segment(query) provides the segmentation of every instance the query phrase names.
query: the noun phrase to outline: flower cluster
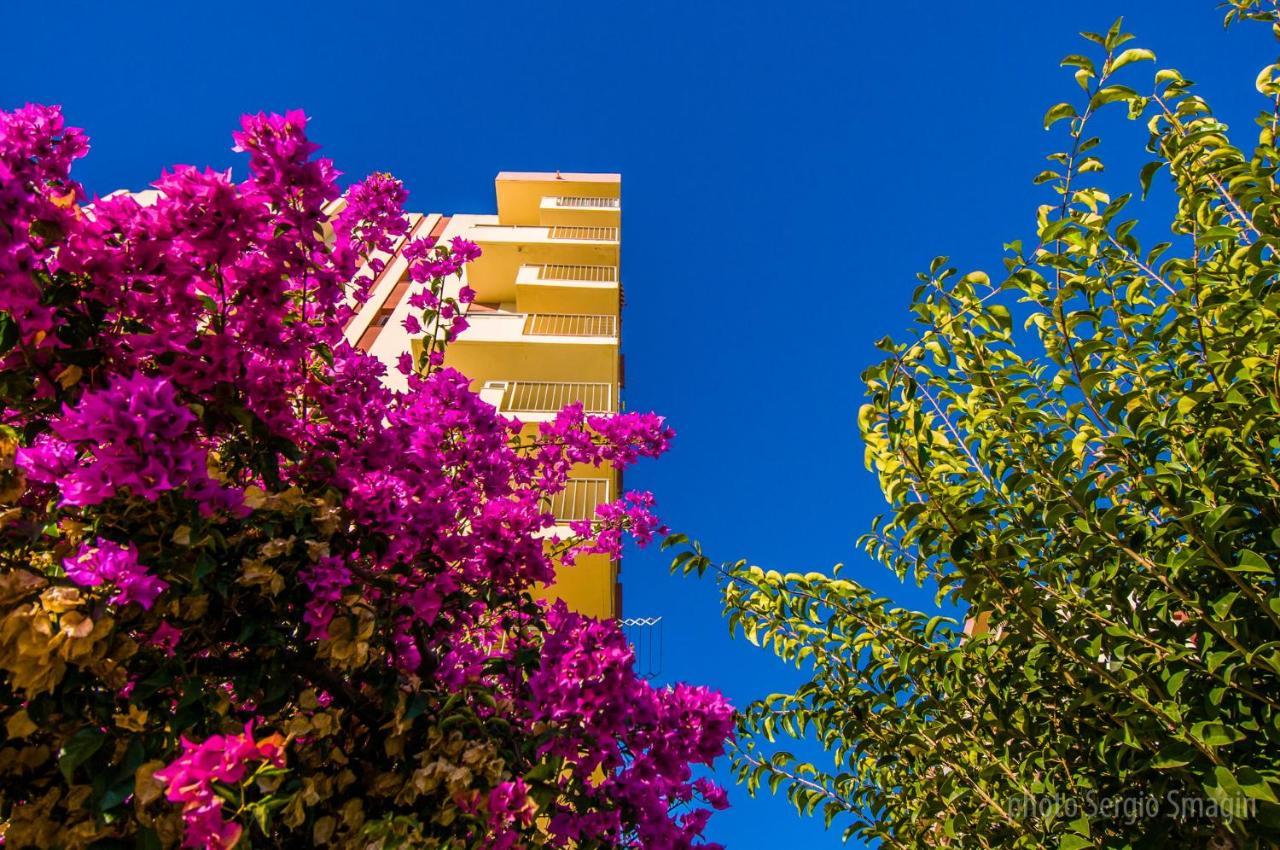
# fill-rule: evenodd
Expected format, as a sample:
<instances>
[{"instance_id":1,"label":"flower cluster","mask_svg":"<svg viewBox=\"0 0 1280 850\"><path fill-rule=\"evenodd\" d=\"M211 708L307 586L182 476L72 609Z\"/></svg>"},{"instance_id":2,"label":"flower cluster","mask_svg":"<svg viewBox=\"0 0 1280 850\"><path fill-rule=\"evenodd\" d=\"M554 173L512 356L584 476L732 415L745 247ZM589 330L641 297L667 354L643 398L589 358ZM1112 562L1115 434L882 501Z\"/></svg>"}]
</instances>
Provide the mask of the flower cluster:
<instances>
[{"instance_id":1,"label":"flower cluster","mask_svg":"<svg viewBox=\"0 0 1280 850\"><path fill-rule=\"evenodd\" d=\"M408 305L422 312L421 316L410 314L404 319L404 327L411 334L425 333L426 357L429 367L438 368L444 362L444 347L468 327L464 305L474 302L475 292L470 287L460 286L457 295L445 295L440 282L460 272L464 265L480 256L480 250L477 245L461 237L454 237L447 246L438 245L433 236L412 240L406 244L403 254L407 261L410 280L417 284L427 284L412 291L407 298ZM401 367L408 375L413 370Z\"/></svg>"},{"instance_id":2,"label":"flower cluster","mask_svg":"<svg viewBox=\"0 0 1280 850\"><path fill-rule=\"evenodd\" d=\"M243 830L241 825L224 817L223 803L214 785L237 786L260 764L283 768L285 763L284 740L278 735L271 735L255 740L252 723L246 723L243 733L212 736L198 743L182 738L182 752L175 760L152 774L153 778L165 786L165 798L180 805L185 826L185 846L207 850L230 850L239 840Z\"/></svg>"},{"instance_id":3,"label":"flower cluster","mask_svg":"<svg viewBox=\"0 0 1280 850\"><path fill-rule=\"evenodd\" d=\"M528 787L522 779L501 783L490 792L488 799L488 826L490 833L488 846L494 850L509 850L519 842L520 831L533 825L537 811L537 805L530 796Z\"/></svg>"},{"instance_id":4,"label":"flower cluster","mask_svg":"<svg viewBox=\"0 0 1280 850\"><path fill-rule=\"evenodd\" d=\"M351 269L354 284L353 301L363 304L371 285L386 265L382 255L392 251L396 240L408 232L408 222L403 212L403 204L408 199L403 184L389 174L377 173L352 186L346 194L344 207L334 220L335 244L334 248L335 262L345 269ZM357 273L356 269L361 263L365 267Z\"/></svg>"},{"instance_id":5,"label":"flower cluster","mask_svg":"<svg viewBox=\"0 0 1280 850\"><path fill-rule=\"evenodd\" d=\"M312 597L303 615L303 620L310 628L309 638L321 638L327 636L327 629L336 612L336 605L341 598L343 589L351 583L352 578L351 573L341 558L326 556L316 563L302 569L299 573L299 581L311 591Z\"/></svg>"},{"instance_id":6,"label":"flower cluster","mask_svg":"<svg viewBox=\"0 0 1280 850\"><path fill-rule=\"evenodd\" d=\"M51 106L31 105L0 116L0 310L16 327L23 347L32 348L52 347L56 342L57 310L45 301L38 276L45 255L52 247L50 235L57 230L42 231L35 225L47 223L57 226L74 221L73 206L84 190L69 177L72 162L87 153L87 139L81 130L66 127L60 110Z\"/></svg>"},{"instance_id":7,"label":"flower cluster","mask_svg":"<svg viewBox=\"0 0 1280 850\"><path fill-rule=\"evenodd\" d=\"M98 537L95 544L83 544L75 555L64 560L63 567L68 579L82 587L96 587L105 583L114 585L117 591L109 601L114 604L123 605L135 602L149 610L168 586L167 582L150 575L144 566L139 563L137 550L130 544L121 545Z\"/></svg>"},{"instance_id":8,"label":"flower cluster","mask_svg":"<svg viewBox=\"0 0 1280 850\"><path fill-rule=\"evenodd\" d=\"M96 506L126 487L133 495L153 501L166 491L182 488L206 510L236 508L237 495L208 477L206 451L189 437L196 416L179 402L174 386L164 379L137 374L114 379L105 389L84 392L77 407L66 407L61 416L51 422L51 433L31 448L18 451L17 463L33 481L57 485L63 505Z\"/></svg>"},{"instance_id":9,"label":"flower cluster","mask_svg":"<svg viewBox=\"0 0 1280 850\"><path fill-rule=\"evenodd\" d=\"M721 694L701 688L682 685L657 690L632 674L632 650L615 627L576 615L559 604L550 611L551 632L544 647L542 665L529 683L534 717L566 733L543 744L546 751L564 760L571 776L587 784L601 809L585 818L578 811L554 810L550 822L551 833L566 844L603 843L642 847L684 848L696 846L711 810L693 807L679 819L668 818L669 807L701 799L716 809L726 805L723 790L705 778L693 781L690 764L711 764L733 735L734 711ZM596 786L588 778L602 771L606 778Z\"/></svg>"},{"instance_id":10,"label":"flower cluster","mask_svg":"<svg viewBox=\"0 0 1280 850\"><path fill-rule=\"evenodd\" d=\"M629 533L641 548L651 542L655 534L665 534L669 531L658 519L654 512L655 500L653 494L647 491L628 491L622 498L596 506L596 518L589 520L578 520L570 523L571 528L582 542L568 549L564 557L565 562L572 564L580 554L601 553L616 557L620 556L623 548L623 533Z\"/></svg>"},{"instance_id":11,"label":"flower cluster","mask_svg":"<svg viewBox=\"0 0 1280 850\"><path fill-rule=\"evenodd\" d=\"M54 108L31 107L0 115L0 471L0 555L20 568L0 572L0 690L15 696L0 711L9 739L0 749L0 834L7 846L231 846L244 839L265 846L389 847L394 846L698 846L707 814L725 802L718 787L692 778L692 766L719 756L731 732L730 709L718 696L694 687L655 688L637 676L617 623L591 621L536 600L556 577L557 551L618 553L625 533L644 543L661 530L650 494L629 493L552 550L547 505L579 464L623 466L664 453L673 433L656 414L589 416L576 404L531 434L485 402L443 358L475 293L452 280L480 250L464 239L442 244L410 233L403 185L381 173L340 191L332 164L316 156L302 113L246 116L234 142L248 157L248 175L179 166L160 175L149 193L86 200L68 170L87 145ZM387 250L405 240L422 357L404 356L405 390L391 389L382 363L345 342L344 325L381 270ZM157 765L164 801L143 768Z\"/></svg>"}]
</instances>

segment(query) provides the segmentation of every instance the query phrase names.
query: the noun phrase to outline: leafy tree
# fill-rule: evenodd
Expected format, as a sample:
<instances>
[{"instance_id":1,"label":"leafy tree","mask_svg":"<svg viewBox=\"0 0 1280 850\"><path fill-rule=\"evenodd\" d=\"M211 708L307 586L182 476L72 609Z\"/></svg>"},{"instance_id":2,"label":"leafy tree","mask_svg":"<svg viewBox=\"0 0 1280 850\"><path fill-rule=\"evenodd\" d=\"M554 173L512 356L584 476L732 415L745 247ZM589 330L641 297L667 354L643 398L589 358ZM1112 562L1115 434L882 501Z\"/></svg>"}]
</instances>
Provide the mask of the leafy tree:
<instances>
[{"instance_id":1,"label":"leafy tree","mask_svg":"<svg viewBox=\"0 0 1280 850\"><path fill-rule=\"evenodd\" d=\"M1086 33L1087 54L1064 58L1084 95L1049 109L1044 124L1065 131L1065 147L1037 179L1056 193L1039 211L1035 245L1012 244L997 283L981 272L960 275L939 258L914 293L915 335L911 342L882 341L885 360L863 373L870 399L859 413L868 466L876 472L891 510L863 540L869 553L899 576L936 586L939 603L967 609L966 628L945 616L904 610L841 574L767 572L743 562L715 567L698 547L677 536L674 569L720 574L730 627L812 674L795 692L767 696L743 712L734 767L750 789L783 787L798 809L847 825L845 834L891 847L1261 847L1280 843L1280 189L1277 185L1280 65L1266 67L1256 82L1267 103L1252 152L1234 147L1223 124L1177 70L1160 70L1142 93L1124 82L1155 55L1133 45L1118 23L1105 33ZM1151 160L1139 176L1143 196L1159 174L1177 194L1166 242L1140 245L1131 195L1113 197L1091 182L1101 169L1095 115L1117 107L1148 123ZM1276 4L1233 0L1227 19L1268 22L1280 37ZM779 747L778 737L818 741L835 766L807 763Z\"/></svg>"},{"instance_id":2,"label":"leafy tree","mask_svg":"<svg viewBox=\"0 0 1280 850\"><path fill-rule=\"evenodd\" d=\"M250 157L248 178L182 166L160 177L150 198L119 195L89 203L69 172L88 145L54 107L30 106L0 116L0 841L6 848L331 847L513 848L694 847L724 791L689 772L722 752L733 714L720 695L693 686L654 689L636 676L620 629L533 600L538 583L554 581L554 560L581 550L615 552L623 531L644 539L656 531L649 494L630 494L564 540L547 544L548 504L575 464L625 464L663 452L672 432L652 413L587 418L576 404L532 435L482 401L440 357L474 294L455 277L479 249L465 240L409 242L411 292L429 342L417 363L406 353L407 392L389 391L380 362L344 344L342 329L379 270L392 239L407 234L403 187L387 175L374 175L340 196L330 162L313 157L302 114L246 116L235 143Z\"/></svg>"}]
</instances>

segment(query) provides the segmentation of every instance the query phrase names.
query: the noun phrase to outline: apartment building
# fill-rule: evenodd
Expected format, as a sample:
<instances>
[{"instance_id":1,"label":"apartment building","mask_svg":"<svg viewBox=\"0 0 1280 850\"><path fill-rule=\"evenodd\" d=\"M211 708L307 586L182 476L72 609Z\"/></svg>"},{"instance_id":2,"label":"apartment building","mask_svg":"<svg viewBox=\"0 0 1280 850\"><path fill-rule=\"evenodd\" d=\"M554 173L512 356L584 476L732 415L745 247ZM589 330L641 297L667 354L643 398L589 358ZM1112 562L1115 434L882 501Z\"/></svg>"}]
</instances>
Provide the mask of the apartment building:
<instances>
[{"instance_id":1,"label":"apartment building","mask_svg":"<svg viewBox=\"0 0 1280 850\"><path fill-rule=\"evenodd\" d=\"M402 353L420 346L402 326L412 309L405 298L410 285L401 251L407 238L433 235L443 242L459 235L480 245L483 256L466 267L462 281L478 293L467 314L470 327L448 348L445 363L470 377L476 390L503 413L518 417L531 431L569 402L580 401L590 413L607 414L619 411L621 383L620 174L502 172L495 179L497 214L413 214L408 236L397 244L365 304L346 330L348 341L388 363L388 383L403 385L405 379L393 366ZM561 568L551 593L577 611L597 617L619 617L622 606L617 563L605 555L582 555L574 566ZM617 497L621 474L615 469L584 466L573 471L570 486L551 504L561 535L568 535L568 522L593 516L596 505Z\"/></svg>"}]
</instances>

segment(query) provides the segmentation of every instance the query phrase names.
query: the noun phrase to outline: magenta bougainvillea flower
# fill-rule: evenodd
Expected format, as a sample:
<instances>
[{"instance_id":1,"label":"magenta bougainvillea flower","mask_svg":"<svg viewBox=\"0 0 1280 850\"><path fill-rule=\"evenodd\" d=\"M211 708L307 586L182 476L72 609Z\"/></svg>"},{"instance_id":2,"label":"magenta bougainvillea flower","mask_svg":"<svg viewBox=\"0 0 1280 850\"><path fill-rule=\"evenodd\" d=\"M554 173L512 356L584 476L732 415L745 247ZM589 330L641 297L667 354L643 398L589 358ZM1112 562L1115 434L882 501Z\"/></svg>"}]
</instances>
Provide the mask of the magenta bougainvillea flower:
<instances>
[{"instance_id":1,"label":"magenta bougainvillea flower","mask_svg":"<svg viewBox=\"0 0 1280 850\"><path fill-rule=\"evenodd\" d=\"M207 470L207 452L189 431L196 418L189 408L179 403L175 385L164 379L138 374L115 379L103 390L84 392L77 407L65 407L63 415L52 423L52 435L30 449L19 449L16 462L34 481L57 483L64 505L97 506L127 487L128 493L153 501L166 491L182 488L206 509L234 509L238 504L238 494L210 479Z\"/></svg>"},{"instance_id":2,"label":"magenta bougainvillea flower","mask_svg":"<svg viewBox=\"0 0 1280 850\"><path fill-rule=\"evenodd\" d=\"M168 586L167 582L153 576L138 561L138 553L131 544L121 545L98 537L95 544L83 544L77 553L63 562L65 573L72 582L83 587L96 587L104 584L113 585L117 592L109 599L112 603L122 605L136 603L149 610Z\"/></svg>"},{"instance_id":3,"label":"magenta bougainvillea flower","mask_svg":"<svg viewBox=\"0 0 1280 850\"><path fill-rule=\"evenodd\" d=\"M255 740L253 723L246 723L243 733L211 736L197 743L182 737L180 755L168 765L154 772L153 777L165 786L165 796L171 802L180 804L186 829L184 846L209 850L230 850L239 840L243 831L241 825L224 817L222 802L215 785L234 786L240 783L259 765L283 767L285 763L284 740L280 735L271 735Z\"/></svg>"}]
</instances>

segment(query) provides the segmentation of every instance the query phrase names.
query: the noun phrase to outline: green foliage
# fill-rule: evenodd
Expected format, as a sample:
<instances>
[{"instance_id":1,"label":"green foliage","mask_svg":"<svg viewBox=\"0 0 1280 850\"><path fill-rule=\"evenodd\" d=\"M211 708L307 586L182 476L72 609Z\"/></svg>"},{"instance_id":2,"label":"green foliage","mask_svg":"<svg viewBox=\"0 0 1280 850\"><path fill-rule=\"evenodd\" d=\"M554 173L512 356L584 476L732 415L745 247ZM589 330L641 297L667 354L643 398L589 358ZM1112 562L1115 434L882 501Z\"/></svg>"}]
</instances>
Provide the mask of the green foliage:
<instances>
[{"instance_id":1,"label":"green foliage","mask_svg":"<svg viewBox=\"0 0 1280 850\"><path fill-rule=\"evenodd\" d=\"M1275 143L1280 102L1275 65L1260 74L1258 88L1268 100L1254 151L1243 152L1181 73L1160 69L1145 94L1121 82L1155 54L1134 47L1118 23L1105 33L1085 33L1089 54L1064 59L1085 94L1048 110L1044 124L1066 132L1066 146L1037 179L1057 195L1038 212L1035 247L1010 246L1002 281L934 262L912 298L918 332L911 343L883 340L884 361L863 373L870 399L858 416L869 468L877 473L891 510L863 540L868 553L902 577L937 586L939 602L968 608L966 629L944 617L904 610L840 575L769 573L743 563L717 566L681 537L674 569L720 574L730 629L812 674L801 688L754 702L741 717L736 769L750 790L784 788L797 809L885 847L1261 847L1280 843L1280 268L1280 156ZM1117 106L1149 126L1151 162L1139 175L1143 197L1159 174L1176 192L1168 242L1139 244L1130 195L1113 197L1087 181L1102 168L1092 118ZM832 758L831 767L806 764L774 743L783 737L818 741ZM1233 0L1227 20L1262 20L1278 30L1275 4Z\"/></svg>"}]
</instances>

